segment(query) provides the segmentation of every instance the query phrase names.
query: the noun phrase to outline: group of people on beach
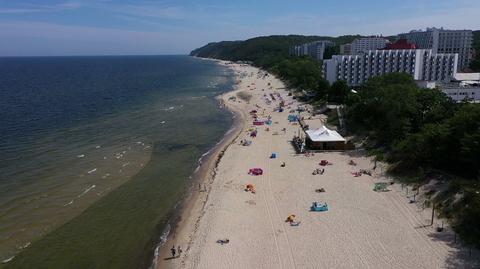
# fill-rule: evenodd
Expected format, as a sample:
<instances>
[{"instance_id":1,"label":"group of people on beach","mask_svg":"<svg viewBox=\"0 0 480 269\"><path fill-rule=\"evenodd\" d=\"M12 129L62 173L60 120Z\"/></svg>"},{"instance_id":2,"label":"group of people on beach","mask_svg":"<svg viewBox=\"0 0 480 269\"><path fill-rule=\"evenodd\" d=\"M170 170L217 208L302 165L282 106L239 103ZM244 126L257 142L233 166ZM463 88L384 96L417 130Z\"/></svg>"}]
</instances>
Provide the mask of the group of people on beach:
<instances>
[{"instance_id":1,"label":"group of people on beach","mask_svg":"<svg viewBox=\"0 0 480 269\"><path fill-rule=\"evenodd\" d=\"M178 257L176 258L180 257L183 251L181 247L179 245L177 249L176 250L174 244L171 249L172 258ZM178 256L175 255L178 253Z\"/></svg>"}]
</instances>

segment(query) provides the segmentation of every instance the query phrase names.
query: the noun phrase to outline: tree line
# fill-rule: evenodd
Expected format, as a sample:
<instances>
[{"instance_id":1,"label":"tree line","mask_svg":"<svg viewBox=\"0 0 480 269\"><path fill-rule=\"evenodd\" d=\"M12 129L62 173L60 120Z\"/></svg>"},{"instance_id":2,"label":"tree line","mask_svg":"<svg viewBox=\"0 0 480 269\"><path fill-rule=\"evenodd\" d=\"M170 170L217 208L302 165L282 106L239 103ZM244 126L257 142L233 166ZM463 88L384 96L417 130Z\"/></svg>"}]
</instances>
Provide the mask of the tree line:
<instances>
[{"instance_id":1,"label":"tree line","mask_svg":"<svg viewBox=\"0 0 480 269\"><path fill-rule=\"evenodd\" d=\"M384 159L392 164L392 173L414 175L413 182L420 184L427 182L432 171L436 174L446 173L447 189L436 202L443 215L451 219L454 228L467 243L480 247L480 104L456 103L438 89L424 89L417 87L412 77L407 74L393 73L370 79L359 88L357 94L349 93L346 102L347 106L347 123L352 133L365 135L372 143L370 147L384 154Z\"/></svg>"}]
</instances>

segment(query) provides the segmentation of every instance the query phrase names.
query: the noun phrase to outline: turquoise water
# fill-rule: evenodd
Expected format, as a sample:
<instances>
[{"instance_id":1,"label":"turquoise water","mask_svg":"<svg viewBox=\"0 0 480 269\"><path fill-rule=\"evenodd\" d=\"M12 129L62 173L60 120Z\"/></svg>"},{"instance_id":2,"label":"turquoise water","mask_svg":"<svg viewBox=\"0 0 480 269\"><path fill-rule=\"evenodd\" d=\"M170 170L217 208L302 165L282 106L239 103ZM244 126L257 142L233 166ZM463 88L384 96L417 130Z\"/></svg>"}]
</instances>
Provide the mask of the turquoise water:
<instances>
[{"instance_id":1,"label":"turquoise water","mask_svg":"<svg viewBox=\"0 0 480 269\"><path fill-rule=\"evenodd\" d=\"M190 176L196 167L199 158L219 141L232 123L230 114L220 108L213 97L232 88L233 76L229 70L212 62L184 56L126 57L57 57L35 58L0 58L0 109L0 163L0 259L7 268L137 268L148 267L155 247L169 217L191 181Z\"/></svg>"}]
</instances>

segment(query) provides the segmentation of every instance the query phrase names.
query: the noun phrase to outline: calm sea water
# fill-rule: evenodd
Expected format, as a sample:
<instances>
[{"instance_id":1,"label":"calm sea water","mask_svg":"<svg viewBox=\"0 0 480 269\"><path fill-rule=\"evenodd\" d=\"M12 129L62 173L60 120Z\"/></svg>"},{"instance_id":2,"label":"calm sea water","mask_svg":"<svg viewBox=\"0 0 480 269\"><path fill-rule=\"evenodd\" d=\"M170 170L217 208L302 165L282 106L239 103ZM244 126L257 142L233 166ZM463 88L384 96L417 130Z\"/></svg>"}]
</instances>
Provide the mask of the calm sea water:
<instances>
[{"instance_id":1,"label":"calm sea water","mask_svg":"<svg viewBox=\"0 0 480 269\"><path fill-rule=\"evenodd\" d=\"M200 156L219 141L231 124L231 116L219 107L213 97L232 88L233 77L229 70L212 62L184 56L132 56L128 57L70 57L0 58L0 261L4 261L3 266L15 268L136 268L147 267L154 247L172 210L185 191Z\"/></svg>"}]
</instances>

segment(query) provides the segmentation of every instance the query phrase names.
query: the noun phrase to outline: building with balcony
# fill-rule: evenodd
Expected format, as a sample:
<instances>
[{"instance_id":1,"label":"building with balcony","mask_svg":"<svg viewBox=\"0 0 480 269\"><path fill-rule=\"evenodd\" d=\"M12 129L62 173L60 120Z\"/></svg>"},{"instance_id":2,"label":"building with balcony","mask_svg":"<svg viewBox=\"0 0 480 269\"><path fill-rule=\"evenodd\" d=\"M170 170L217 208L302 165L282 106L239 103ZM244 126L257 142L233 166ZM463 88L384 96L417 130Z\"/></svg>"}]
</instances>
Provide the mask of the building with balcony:
<instances>
[{"instance_id":1,"label":"building with balcony","mask_svg":"<svg viewBox=\"0 0 480 269\"><path fill-rule=\"evenodd\" d=\"M401 72L410 74L415 80L428 81L443 81L447 82L451 80L457 72L458 54L451 53L445 54L434 53L432 49L408 49L404 50L371 50L355 55L335 55L329 60L325 60L323 64L323 72L325 79L332 83L338 80L345 80L349 86L359 86L371 77L383 75L388 73Z\"/></svg>"},{"instance_id":2,"label":"building with balcony","mask_svg":"<svg viewBox=\"0 0 480 269\"><path fill-rule=\"evenodd\" d=\"M472 58L472 52L473 32L470 30L448 30L441 28L427 28L426 31L416 30L411 31L408 33L404 33L397 35L401 39L406 39L410 42L416 44L417 48L422 49L432 49L433 53L457 53L459 56L457 68L460 71L468 66Z\"/></svg>"},{"instance_id":3,"label":"building with balcony","mask_svg":"<svg viewBox=\"0 0 480 269\"><path fill-rule=\"evenodd\" d=\"M304 44L296 46L290 48L290 55L295 56L309 56L318 60L323 60L324 58L325 50L329 47L334 46L334 43L330 41L326 40L319 40L321 41L317 41Z\"/></svg>"},{"instance_id":4,"label":"building with balcony","mask_svg":"<svg viewBox=\"0 0 480 269\"><path fill-rule=\"evenodd\" d=\"M340 54L343 55L348 55L353 54L350 52L352 52L351 48L352 44L350 43L346 44L340 45Z\"/></svg>"},{"instance_id":5,"label":"building with balcony","mask_svg":"<svg viewBox=\"0 0 480 269\"><path fill-rule=\"evenodd\" d=\"M349 54L357 54L365 52L371 50L375 50L385 48L389 41L382 37L378 37L374 36L372 37L368 37L356 39L351 43L351 53Z\"/></svg>"}]
</instances>

